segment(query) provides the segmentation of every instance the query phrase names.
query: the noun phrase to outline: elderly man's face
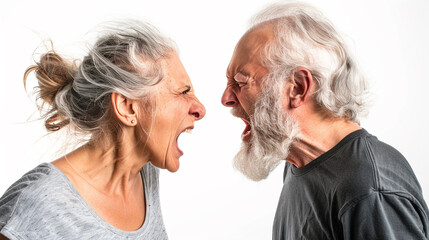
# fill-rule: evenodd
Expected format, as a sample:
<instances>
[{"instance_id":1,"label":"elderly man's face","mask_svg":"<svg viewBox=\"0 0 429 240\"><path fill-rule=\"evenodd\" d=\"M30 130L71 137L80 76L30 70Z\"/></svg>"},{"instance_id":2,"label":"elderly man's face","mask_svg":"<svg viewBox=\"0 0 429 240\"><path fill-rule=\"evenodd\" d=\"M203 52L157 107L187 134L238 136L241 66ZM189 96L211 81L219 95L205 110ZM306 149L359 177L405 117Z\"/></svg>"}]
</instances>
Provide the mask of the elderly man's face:
<instances>
[{"instance_id":1,"label":"elderly man's face","mask_svg":"<svg viewBox=\"0 0 429 240\"><path fill-rule=\"evenodd\" d=\"M268 78L268 70L263 66L262 62L263 52L265 48L273 39L273 34L271 26L268 25L259 27L244 35L237 45L231 61L227 71L228 84L222 97L222 103L228 107L232 107L232 111L233 115L244 120L246 126L243 132L242 137L243 141L241 150L237 154L234 159L234 163L235 167L252 180L261 180L266 178L273 169L279 164L281 160L286 158L291 144L298 129L294 121L282 107L283 100L282 91L284 81L277 81ZM263 81L270 81L268 85L264 86Z\"/></svg>"},{"instance_id":2,"label":"elderly man's face","mask_svg":"<svg viewBox=\"0 0 429 240\"><path fill-rule=\"evenodd\" d=\"M236 47L226 73L228 81L226 88L222 97L222 104L228 107L232 107L234 115L244 120L246 127L242 135L243 141L249 142L251 136L251 130L249 125L250 117L254 112L254 106L257 99L261 92L262 79L267 75L268 71L262 64L262 52L268 43L272 42L273 36L272 28L268 26L257 28L257 29L245 34L238 43Z\"/></svg>"}]
</instances>

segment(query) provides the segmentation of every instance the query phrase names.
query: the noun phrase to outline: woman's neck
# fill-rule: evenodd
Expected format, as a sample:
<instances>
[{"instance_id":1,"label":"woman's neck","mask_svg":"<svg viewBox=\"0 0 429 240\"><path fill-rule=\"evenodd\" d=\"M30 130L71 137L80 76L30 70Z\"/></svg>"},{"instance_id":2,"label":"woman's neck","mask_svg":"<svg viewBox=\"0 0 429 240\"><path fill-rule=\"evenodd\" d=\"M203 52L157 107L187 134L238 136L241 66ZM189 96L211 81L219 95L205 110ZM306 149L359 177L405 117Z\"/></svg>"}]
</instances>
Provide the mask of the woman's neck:
<instances>
[{"instance_id":1,"label":"woman's neck","mask_svg":"<svg viewBox=\"0 0 429 240\"><path fill-rule=\"evenodd\" d=\"M136 142L122 137L121 141L110 141L107 143L100 141L91 141L63 157L52 163L65 173L71 180L81 184L85 182L102 194L109 196L121 196L126 198L130 192L139 184L135 184L141 179L140 172L141 168L149 161L148 157L143 153L138 151Z\"/></svg>"}]
</instances>

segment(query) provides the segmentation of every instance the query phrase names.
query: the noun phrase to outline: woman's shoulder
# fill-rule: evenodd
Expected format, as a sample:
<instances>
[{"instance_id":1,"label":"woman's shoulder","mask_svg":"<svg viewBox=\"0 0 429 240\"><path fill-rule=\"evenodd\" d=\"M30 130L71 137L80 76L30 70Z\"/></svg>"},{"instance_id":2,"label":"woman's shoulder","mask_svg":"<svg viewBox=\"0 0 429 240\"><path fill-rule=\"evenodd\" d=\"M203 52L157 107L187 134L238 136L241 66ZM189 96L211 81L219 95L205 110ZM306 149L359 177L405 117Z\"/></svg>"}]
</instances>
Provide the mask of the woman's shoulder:
<instances>
[{"instance_id":1,"label":"woman's shoulder","mask_svg":"<svg viewBox=\"0 0 429 240\"><path fill-rule=\"evenodd\" d=\"M0 199L0 231L7 225L14 221L21 221L26 218L37 215L46 209L46 205L50 203L49 199L55 195L62 194L57 190L64 189L64 182L61 175L53 165L48 163L42 163L22 176L22 177L9 187Z\"/></svg>"},{"instance_id":2,"label":"woman's shoulder","mask_svg":"<svg viewBox=\"0 0 429 240\"><path fill-rule=\"evenodd\" d=\"M15 205L20 199L23 195L27 194L33 195L34 192L28 189L39 188L51 174L53 167L47 163L42 163L36 167L25 174L8 188L0 199L0 214L2 209L4 211L4 207L8 205Z\"/></svg>"}]
</instances>

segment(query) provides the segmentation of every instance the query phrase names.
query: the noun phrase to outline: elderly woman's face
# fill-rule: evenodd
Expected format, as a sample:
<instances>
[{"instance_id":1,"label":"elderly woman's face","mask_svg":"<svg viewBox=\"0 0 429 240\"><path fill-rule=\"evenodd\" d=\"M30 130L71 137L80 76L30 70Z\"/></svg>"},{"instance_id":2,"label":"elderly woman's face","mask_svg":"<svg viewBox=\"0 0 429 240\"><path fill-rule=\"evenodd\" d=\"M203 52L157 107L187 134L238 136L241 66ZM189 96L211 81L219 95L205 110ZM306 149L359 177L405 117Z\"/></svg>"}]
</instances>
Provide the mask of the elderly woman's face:
<instances>
[{"instance_id":1,"label":"elderly woman's face","mask_svg":"<svg viewBox=\"0 0 429 240\"><path fill-rule=\"evenodd\" d=\"M179 165L179 159L183 154L179 147L177 142L179 135L189 129L190 131L194 126L194 122L204 117L205 113L205 108L196 97L189 77L180 60L176 54L172 54L170 57L164 60L164 67L166 75L165 79L157 85L159 90L154 97L154 103L153 114L150 110L148 113L154 116L143 116L141 120L144 128L151 135L147 141L145 149L149 151L149 159L156 167L167 169L172 172L178 171Z\"/></svg>"}]
</instances>

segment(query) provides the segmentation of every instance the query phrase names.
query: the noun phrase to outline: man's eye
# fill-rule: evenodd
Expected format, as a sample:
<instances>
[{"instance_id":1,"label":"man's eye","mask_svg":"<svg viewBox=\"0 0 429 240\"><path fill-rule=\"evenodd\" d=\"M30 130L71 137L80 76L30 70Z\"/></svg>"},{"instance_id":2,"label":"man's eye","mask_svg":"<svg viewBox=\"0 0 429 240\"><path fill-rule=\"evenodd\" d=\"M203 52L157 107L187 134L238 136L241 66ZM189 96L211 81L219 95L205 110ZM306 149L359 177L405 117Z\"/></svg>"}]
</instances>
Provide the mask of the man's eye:
<instances>
[{"instance_id":1,"label":"man's eye","mask_svg":"<svg viewBox=\"0 0 429 240\"><path fill-rule=\"evenodd\" d=\"M236 82L236 84L239 85L237 86L241 88L247 85L247 82Z\"/></svg>"},{"instance_id":2,"label":"man's eye","mask_svg":"<svg viewBox=\"0 0 429 240\"><path fill-rule=\"evenodd\" d=\"M248 81L249 81L249 76L244 74L240 72L239 71L236 75L235 73L234 79L238 87L242 88L242 87L246 86Z\"/></svg>"}]
</instances>

